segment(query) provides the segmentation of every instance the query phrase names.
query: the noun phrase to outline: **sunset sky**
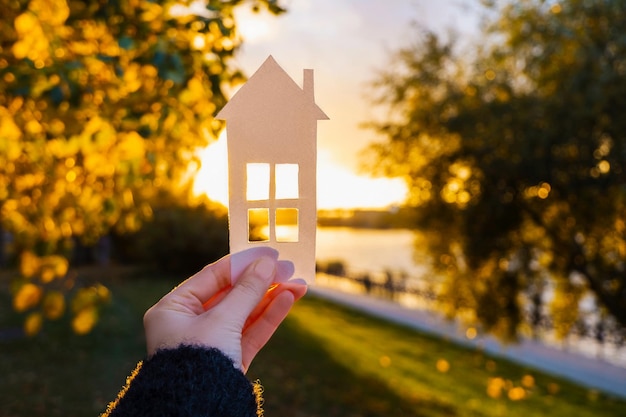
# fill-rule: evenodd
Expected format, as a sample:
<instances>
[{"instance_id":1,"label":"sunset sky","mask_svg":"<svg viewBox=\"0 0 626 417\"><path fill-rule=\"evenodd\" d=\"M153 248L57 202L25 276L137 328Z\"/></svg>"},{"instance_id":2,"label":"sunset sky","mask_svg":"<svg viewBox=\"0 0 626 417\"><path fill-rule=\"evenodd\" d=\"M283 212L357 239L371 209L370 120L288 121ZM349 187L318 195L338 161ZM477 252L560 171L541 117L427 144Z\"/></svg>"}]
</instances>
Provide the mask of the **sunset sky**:
<instances>
[{"instance_id":1,"label":"sunset sky","mask_svg":"<svg viewBox=\"0 0 626 417\"><path fill-rule=\"evenodd\" d=\"M415 39L419 30L427 28L443 33L453 29L467 37L475 36L478 23L476 0L286 0L287 13L278 17L263 13L253 13L247 8L241 8L236 18L245 43L236 60L248 75L253 74L269 55L273 56L292 78L301 85L303 68L310 68L315 70L315 100L331 120L318 122L318 208L385 207L402 201L406 193L405 185L398 179L370 178L367 174L359 171L359 153L376 139L374 132L358 127L376 114L366 97L369 85L379 71L389 64L391 53ZM227 198L226 161L226 146L223 138L201 154L205 166L196 178L196 190L207 192L212 198L225 203Z\"/></svg>"}]
</instances>

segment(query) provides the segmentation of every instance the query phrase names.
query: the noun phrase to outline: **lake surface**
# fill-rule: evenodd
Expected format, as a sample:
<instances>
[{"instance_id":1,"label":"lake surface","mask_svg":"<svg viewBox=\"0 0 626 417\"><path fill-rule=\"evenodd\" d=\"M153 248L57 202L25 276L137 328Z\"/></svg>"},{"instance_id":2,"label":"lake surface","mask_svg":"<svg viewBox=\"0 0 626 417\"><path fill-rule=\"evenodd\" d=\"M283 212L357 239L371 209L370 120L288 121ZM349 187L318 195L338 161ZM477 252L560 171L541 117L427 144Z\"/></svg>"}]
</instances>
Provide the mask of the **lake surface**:
<instances>
[{"instance_id":1,"label":"lake surface","mask_svg":"<svg viewBox=\"0 0 626 417\"><path fill-rule=\"evenodd\" d=\"M405 272L411 277L420 277L427 271L425 267L416 263L414 255L414 243L416 236L416 232L403 229L388 229L384 230L372 229L359 229L344 227L323 227L317 229L316 259L321 262L339 260L343 261L350 271L365 272L379 272L387 270L395 272Z\"/></svg>"}]
</instances>

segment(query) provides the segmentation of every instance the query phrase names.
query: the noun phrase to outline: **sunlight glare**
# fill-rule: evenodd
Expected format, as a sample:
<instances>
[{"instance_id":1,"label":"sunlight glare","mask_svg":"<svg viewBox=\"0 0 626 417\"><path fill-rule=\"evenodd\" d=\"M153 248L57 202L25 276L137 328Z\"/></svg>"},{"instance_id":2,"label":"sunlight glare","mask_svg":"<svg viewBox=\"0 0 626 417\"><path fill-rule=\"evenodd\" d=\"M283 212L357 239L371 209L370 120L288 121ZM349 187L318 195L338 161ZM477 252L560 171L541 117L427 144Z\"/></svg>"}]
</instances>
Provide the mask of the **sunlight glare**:
<instances>
[{"instance_id":1,"label":"sunlight glare","mask_svg":"<svg viewBox=\"0 0 626 417\"><path fill-rule=\"evenodd\" d=\"M199 16L206 18L212 18L216 17L217 13L209 10L206 6L206 3L202 0L195 0L186 5L181 3L177 3L172 5L168 8L168 14L174 17L184 17L192 15Z\"/></svg>"},{"instance_id":2,"label":"sunlight glare","mask_svg":"<svg viewBox=\"0 0 626 417\"><path fill-rule=\"evenodd\" d=\"M250 8L244 7L239 8L235 8L234 11L235 18L238 23L238 31L247 44L252 44L273 39L277 35L278 31L276 27L276 16L262 10L255 12Z\"/></svg>"},{"instance_id":3,"label":"sunlight glare","mask_svg":"<svg viewBox=\"0 0 626 417\"><path fill-rule=\"evenodd\" d=\"M347 168L337 164L332 161L329 154L325 152L318 152L318 208L322 209L353 208L371 209L380 208L387 208L394 205L400 205L406 200L407 194L406 185L402 179L396 178L374 178L354 173Z\"/></svg>"},{"instance_id":4,"label":"sunlight glare","mask_svg":"<svg viewBox=\"0 0 626 417\"><path fill-rule=\"evenodd\" d=\"M201 166L195 177L193 187L193 191L195 195L205 194L212 200L228 207L228 169L227 148L226 135L224 130L220 135L217 141L213 142L207 147L199 151L198 156L201 162Z\"/></svg>"},{"instance_id":5,"label":"sunlight glare","mask_svg":"<svg viewBox=\"0 0 626 417\"><path fill-rule=\"evenodd\" d=\"M406 185L401 179L375 178L359 175L336 163L332 160L328 152L318 152L317 195L319 209L353 209L357 208L368 209L387 208L394 205L400 205L406 199L407 193ZM212 200L228 206L228 175L226 135L223 131L218 140L199 152L201 167L196 176L193 189L195 194L206 194Z\"/></svg>"}]
</instances>

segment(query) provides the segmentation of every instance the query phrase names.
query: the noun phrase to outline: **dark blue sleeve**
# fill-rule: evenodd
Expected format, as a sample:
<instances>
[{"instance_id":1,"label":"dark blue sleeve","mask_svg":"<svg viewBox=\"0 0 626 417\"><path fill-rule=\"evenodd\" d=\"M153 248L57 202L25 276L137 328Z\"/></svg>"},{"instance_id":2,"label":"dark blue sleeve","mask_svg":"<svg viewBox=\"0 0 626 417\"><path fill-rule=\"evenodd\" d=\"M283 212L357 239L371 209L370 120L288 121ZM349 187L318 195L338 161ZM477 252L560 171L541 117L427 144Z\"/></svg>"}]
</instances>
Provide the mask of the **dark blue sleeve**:
<instances>
[{"instance_id":1,"label":"dark blue sleeve","mask_svg":"<svg viewBox=\"0 0 626 417\"><path fill-rule=\"evenodd\" d=\"M235 367L230 359L218 349L184 345L174 349L160 350L147 360L139 365L128 379L126 385L119 394L117 399L111 403L103 416L118 417L128 416L139 417L147 416L196 417L256 417L261 404L260 387L249 382L243 373Z\"/></svg>"}]
</instances>

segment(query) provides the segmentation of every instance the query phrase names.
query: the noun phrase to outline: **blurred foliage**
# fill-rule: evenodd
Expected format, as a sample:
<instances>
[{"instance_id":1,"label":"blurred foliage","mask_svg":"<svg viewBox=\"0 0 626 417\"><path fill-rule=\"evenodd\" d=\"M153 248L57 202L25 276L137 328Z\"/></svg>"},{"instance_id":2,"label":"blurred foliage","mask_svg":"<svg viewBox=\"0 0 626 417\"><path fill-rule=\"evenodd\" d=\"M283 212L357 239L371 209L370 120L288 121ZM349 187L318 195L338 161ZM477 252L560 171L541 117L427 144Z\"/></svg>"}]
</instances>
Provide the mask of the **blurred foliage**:
<instances>
[{"instance_id":1,"label":"blurred foliage","mask_svg":"<svg viewBox=\"0 0 626 417\"><path fill-rule=\"evenodd\" d=\"M76 285L76 274L68 272L69 263L65 257L56 255L38 256L29 251L24 251L20 258L20 277L12 282L13 308L17 313L26 313L23 329L25 334L29 336L35 336L42 328L44 320L57 320L63 317L68 309L67 300L70 300L69 309L72 315L71 326L74 332L78 334L84 334L89 332L97 322L100 308L109 302L110 298L109 290L103 285L96 283L88 287L80 287Z\"/></svg>"},{"instance_id":2,"label":"blurred foliage","mask_svg":"<svg viewBox=\"0 0 626 417\"><path fill-rule=\"evenodd\" d=\"M375 101L390 110L387 120L371 124L385 139L371 146L372 167L385 175L404 177L411 189L410 204L417 210L417 226L430 236L428 245L436 270L448 278L441 290L447 312L479 322L488 330L510 339L527 326L530 316L544 316L562 337L581 319L581 299L590 297L600 310L592 320L607 316L615 326L626 325L626 116L626 2L619 0L586 0L552 1L524 0L520 1L484 1L486 19L480 45L423 31L414 43L396 52L391 67L380 74L375 84Z\"/></svg>"},{"instance_id":3,"label":"blurred foliage","mask_svg":"<svg viewBox=\"0 0 626 417\"><path fill-rule=\"evenodd\" d=\"M226 208L203 198L198 198L192 204L174 194L162 192L153 204L153 218L135 233L120 235L114 237L115 258L123 262L138 263L156 266L162 273L175 274L182 276L192 274L200 270L207 264L220 258L228 253L228 214Z\"/></svg>"},{"instance_id":4,"label":"blurred foliage","mask_svg":"<svg viewBox=\"0 0 626 417\"><path fill-rule=\"evenodd\" d=\"M265 8L274 13L283 12L275 0L210 0L200 11L188 1L119 0L115 1L31 0L0 0L0 187L0 229L12 234L14 250L22 256L66 255L74 238L89 245L111 230L119 233L136 231L141 223L152 216L152 201L158 189L176 189L194 158L195 150L217 137L223 125L212 118L215 112L225 104L224 90L242 81L243 76L229 60L241 44L233 14L234 7L246 4L254 9ZM47 275L24 275L30 284L44 289L51 274L42 269ZM40 320L30 315L26 325L35 330ZM29 300L37 298L29 285ZM75 308L77 320L84 310ZM88 321L90 316L84 314L80 320ZM78 325L81 330L90 326Z\"/></svg>"},{"instance_id":5,"label":"blurred foliage","mask_svg":"<svg viewBox=\"0 0 626 417\"><path fill-rule=\"evenodd\" d=\"M489 355L480 349L467 349L441 338L424 335L405 326L394 324L308 295L295 305L287 318L252 363L247 375L253 379L259 377L265 389L264 414L274 416L358 416L367 417L390 416L414 417L539 416L621 416L626 403L593 390L576 387L570 382Z\"/></svg>"}]
</instances>

